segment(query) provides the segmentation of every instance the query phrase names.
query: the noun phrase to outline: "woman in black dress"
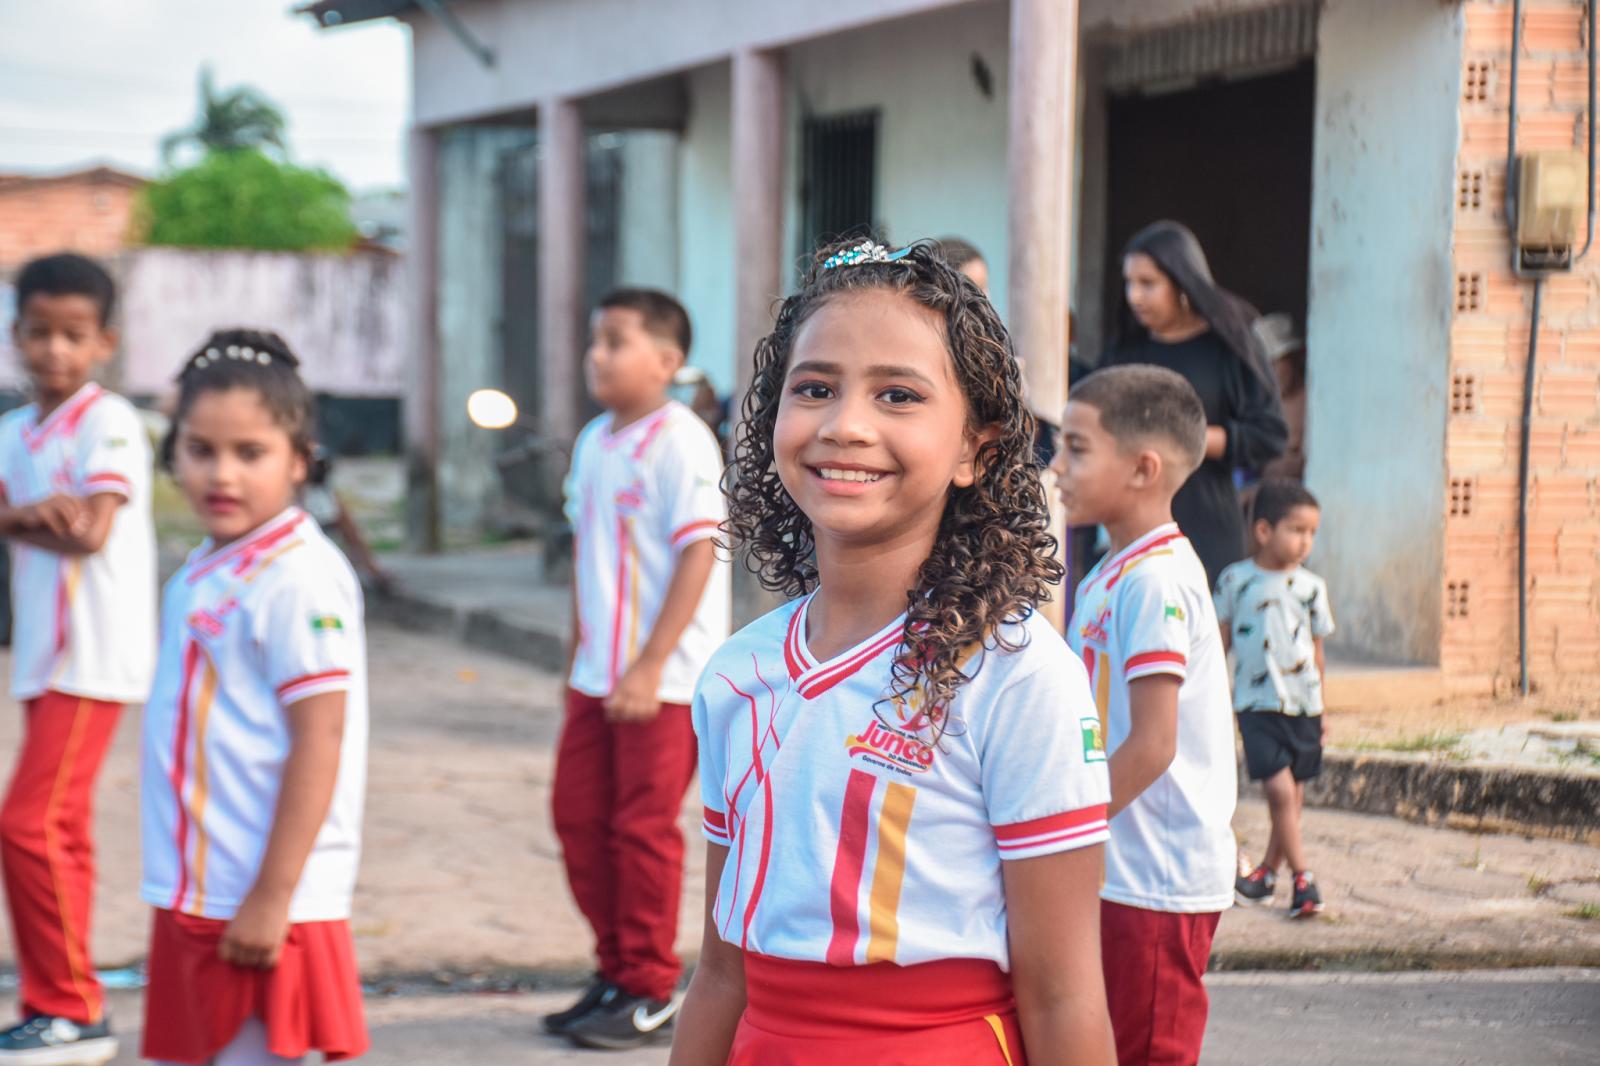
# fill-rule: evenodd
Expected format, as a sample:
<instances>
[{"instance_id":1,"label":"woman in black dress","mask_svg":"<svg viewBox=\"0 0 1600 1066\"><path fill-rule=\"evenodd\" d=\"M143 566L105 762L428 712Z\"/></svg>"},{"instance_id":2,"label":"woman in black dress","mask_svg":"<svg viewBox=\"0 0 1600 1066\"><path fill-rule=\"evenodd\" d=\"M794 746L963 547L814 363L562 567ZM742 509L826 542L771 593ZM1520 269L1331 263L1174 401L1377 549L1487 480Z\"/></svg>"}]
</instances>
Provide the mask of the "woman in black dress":
<instances>
[{"instance_id":1,"label":"woman in black dress","mask_svg":"<svg viewBox=\"0 0 1600 1066\"><path fill-rule=\"evenodd\" d=\"M1123 263L1125 286L1119 334L1099 364L1105 366L1144 363L1166 367L1183 375L1199 393L1208 421L1206 460L1173 498L1174 519L1198 552L1212 584L1223 568L1245 556L1246 544L1240 502L1233 478L1234 468L1258 469L1284 452L1288 433L1274 377L1250 328L1258 315L1245 301L1216 285L1199 242L1188 228L1174 221L1158 221L1136 234L1125 249Z\"/></svg>"}]
</instances>

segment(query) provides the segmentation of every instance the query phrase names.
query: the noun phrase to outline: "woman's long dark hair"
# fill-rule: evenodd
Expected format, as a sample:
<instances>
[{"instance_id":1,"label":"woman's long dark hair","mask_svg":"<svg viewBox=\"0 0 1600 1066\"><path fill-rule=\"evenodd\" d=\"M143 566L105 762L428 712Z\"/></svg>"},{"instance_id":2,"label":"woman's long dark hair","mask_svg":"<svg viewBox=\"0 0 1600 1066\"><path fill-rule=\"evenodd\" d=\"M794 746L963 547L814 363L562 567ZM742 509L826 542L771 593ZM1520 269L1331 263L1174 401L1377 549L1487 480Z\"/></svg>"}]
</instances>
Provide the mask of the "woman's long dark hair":
<instances>
[{"instance_id":1,"label":"woman's long dark hair","mask_svg":"<svg viewBox=\"0 0 1600 1066\"><path fill-rule=\"evenodd\" d=\"M1228 349L1265 383L1276 390L1276 381L1251 327L1260 314L1248 302L1218 285L1214 279L1204 252L1197 238L1189 228L1176 221L1162 220L1149 225L1132 237L1123 251L1123 259L1134 254L1145 254L1187 299L1195 312L1206 321ZM1138 343L1149 339L1149 332L1132 313L1125 296L1120 303L1118 343Z\"/></svg>"},{"instance_id":2,"label":"woman's long dark hair","mask_svg":"<svg viewBox=\"0 0 1600 1066\"><path fill-rule=\"evenodd\" d=\"M925 712L936 740L949 726L946 712L959 687L968 680L962 665L976 648L991 643L1014 651L997 631L1001 623L1019 621L1048 596L1048 585L1061 579L1043 491L1033 459L1035 422L1022 399L1022 383L1008 334L988 300L928 243L917 243L900 259L824 268L827 257L859 245L859 238L819 250L800 289L781 304L773 331L755 348L753 381L744 399L728 486L729 510L724 536L747 551L745 562L766 588L792 598L814 590L818 582L812 524L783 486L776 468L772 439L797 331L812 314L838 295L873 290L895 292L936 313L966 403L969 428L994 427L999 435L977 453L975 484L950 491L932 550L907 593L907 617L887 696Z\"/></svg>"}]
</instances>

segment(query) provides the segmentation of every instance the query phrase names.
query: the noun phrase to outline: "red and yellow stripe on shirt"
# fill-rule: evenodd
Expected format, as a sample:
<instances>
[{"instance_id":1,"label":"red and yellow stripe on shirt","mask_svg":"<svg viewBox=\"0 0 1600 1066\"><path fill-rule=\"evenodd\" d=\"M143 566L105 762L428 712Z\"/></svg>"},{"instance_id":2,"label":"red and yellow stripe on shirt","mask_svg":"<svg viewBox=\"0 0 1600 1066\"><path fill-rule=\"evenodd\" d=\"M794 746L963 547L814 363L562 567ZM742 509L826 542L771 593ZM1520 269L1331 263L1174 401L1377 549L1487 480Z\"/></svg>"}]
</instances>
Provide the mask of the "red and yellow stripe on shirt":
<instances>
[{"instance_id":1,"label":"red and yellow stripe on shirt","mask_svg":"<svg viewBox=\"0 0 1600 1066\"><path fill-rule=\"evenodd\" d=\"M197 915L204 913L206 866L209 841L204 820L209 788L205 739L216 691L217 677L214 666L201 645L191 640L184 649L184 673L180 693L171 783L177 808L177 853L179 860L179 881L170 909Z\"/></svg>"},{"instance_id":2,"label":"red and yellow stripe on shirt","mask_svg":"<svg viewBox=\"0 0 1600 1066\"><path fill-rule=\"evenodd\" d=\"M841 813L838 845L830 882L830 910L833 926L825 960L833 966L854 966L864 931L860 927L861 895L864 886L869 837L876 836L871 882L868 890L865 962L894 962L899 936L898 914L905 869L907 835L916 797L916 788L896 782L884 781L860 769L851 769Z\"/></svg>"}]
</instances>

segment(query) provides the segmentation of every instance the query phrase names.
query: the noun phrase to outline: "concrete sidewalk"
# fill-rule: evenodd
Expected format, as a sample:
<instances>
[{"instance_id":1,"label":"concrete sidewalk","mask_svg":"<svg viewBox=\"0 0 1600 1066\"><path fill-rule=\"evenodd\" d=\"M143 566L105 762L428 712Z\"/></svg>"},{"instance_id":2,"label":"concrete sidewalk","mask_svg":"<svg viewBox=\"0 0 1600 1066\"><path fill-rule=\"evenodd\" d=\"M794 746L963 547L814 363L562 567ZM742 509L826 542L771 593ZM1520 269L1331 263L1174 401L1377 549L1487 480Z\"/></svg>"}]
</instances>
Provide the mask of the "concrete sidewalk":
<instances>
[{"instance_id":1,"label":"concrete sidewalk","mask_svg":"<svg viewBox=\"0 0 1600 1066\"><path fill-rule=\"evenodd\" d=\"M372 730L365 849L353 921L361 964L376 988L475 987L547 988L576 982L588 970L589 936L568 895L547 811L553 747L560 723L558 678L505 657L467 649L459 643L375 624L370 635ZM1390 818L1318 810L1307 815L1308 846L1329 904L1325 917L1290 923L1277 908L1226 913L1216 943L1216 967L1383 969L1551 964L1600 965L1600 849L1573 843L1425 828ZM93 932L95 960L102 967L136 964L144 955L149 911L138 899L138 713L129 712L117 737L98 792L99 888ZM680 922L680 949L692 954L700 937L703 849L693 835ZM1267 834L1264 805L1246 800L1236 822L1244 847L1258 854ZM0 750L16 751L21 715L11 705L0 711ZM694 790L685 798L685 830L696 834L698 802ZM0 968L10 963L9 936L0 935Z\"/></svg>"}]
</instances>

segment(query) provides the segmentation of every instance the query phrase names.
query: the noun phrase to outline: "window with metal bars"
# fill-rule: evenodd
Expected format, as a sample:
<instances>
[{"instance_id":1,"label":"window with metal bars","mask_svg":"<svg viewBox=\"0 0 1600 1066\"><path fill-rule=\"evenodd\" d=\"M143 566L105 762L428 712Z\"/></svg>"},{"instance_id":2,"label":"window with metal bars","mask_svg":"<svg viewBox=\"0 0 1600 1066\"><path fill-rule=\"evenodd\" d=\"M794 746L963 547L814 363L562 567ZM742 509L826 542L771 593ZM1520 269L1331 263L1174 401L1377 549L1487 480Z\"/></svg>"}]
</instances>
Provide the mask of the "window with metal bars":
<instances>
[{"instance_id":1,"label":"window with metal bars","mask_svg":"<svg viewBox=\"0 0 1600 1066\"><path fill-rule=\"evenodd\" d=\"M845 237L874 235L875 179L879 113L874 110L822 117L805 119L802 132L800 200L802 224L801 244L808 253L822 243Z\"/></svg>"}]
</instances>

